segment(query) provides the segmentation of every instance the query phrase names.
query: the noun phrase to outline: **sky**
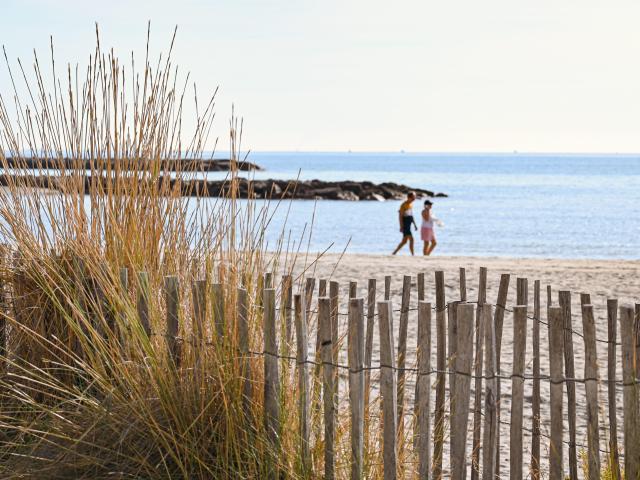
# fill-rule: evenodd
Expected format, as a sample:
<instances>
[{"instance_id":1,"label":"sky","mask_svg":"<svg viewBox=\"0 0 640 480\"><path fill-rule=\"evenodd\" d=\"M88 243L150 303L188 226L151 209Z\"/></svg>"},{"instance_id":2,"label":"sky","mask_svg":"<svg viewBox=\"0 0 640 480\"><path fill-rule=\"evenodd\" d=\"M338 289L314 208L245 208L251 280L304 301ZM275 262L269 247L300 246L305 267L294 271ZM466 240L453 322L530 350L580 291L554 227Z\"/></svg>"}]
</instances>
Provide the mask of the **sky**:
<instances>
[{"instance_id":1,"label":"sky","mask_svg":"<svg viewBox=\"0 0 640 480\"><path fill-rule=\"evenodd\" d=\"M623 0L604 2L600 0L453 0L449 1L307 0L183 0L179 1L1 0L0 39L10 59L31 60L34 47L42 57L48 56L49 36L53 35L57 62L85 65L94 45L94 23L99 22L103 46L112 47L122 57L144 58L147 22L151 21L152 52L167 49L174 27L179 27L173 59L196 81L201 98L220 87L214 133L225 139L232 103L244 122L243 144L255 151L327 151L488 152L640 152L640 2ZM4 68L0 67L0 91L5 94L11 88ZM196 115L190 105L184 115Z\"/></svg>"}]
</instances>

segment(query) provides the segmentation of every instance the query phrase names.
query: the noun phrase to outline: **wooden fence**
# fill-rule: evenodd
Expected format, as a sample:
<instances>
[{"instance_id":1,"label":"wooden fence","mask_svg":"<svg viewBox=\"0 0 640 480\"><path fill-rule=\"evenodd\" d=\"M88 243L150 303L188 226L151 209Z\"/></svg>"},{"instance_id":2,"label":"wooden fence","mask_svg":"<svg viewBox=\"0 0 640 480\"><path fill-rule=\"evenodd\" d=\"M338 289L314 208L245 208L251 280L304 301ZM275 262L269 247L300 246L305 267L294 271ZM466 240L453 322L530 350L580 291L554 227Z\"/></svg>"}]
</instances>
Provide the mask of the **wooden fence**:
<instances>
[{"instance_id":1,"label":"wooden fence","mask_svg":"<svg viewBox=\"0 0 640 480\"><path fill-rule=\"evenodd\" d=\"M263 425L275 452L279 447L282 417L282 375L294 374L299 440L296 444L302 474L315 477L360 479L372 474L366 442L373 435L381 441L382 474L386 480L399 477L473 479L513 478L598 479L606 465L613 478L640 479L640 430L638 388L640 364L640 305L618 307L617 299L606 300L607 338L598 337L596 316L589 294L580 295L581 326L574 321L571 292L559 291L557 303L553 301L551 287L547 287L545 309L542 305L540 280L534 282L531 296L527 279L516 279L516 305L507 306L510 274L501 275L495 303L487 301L488 271L480 268L476 299L468 299L466 272L460 268L458 298L446 299L444 271L434 271L433 283L425 274L403 277L398 303L393 297L391 277L386 277L382 290L373 278L362 288L352 281L343 292L338 282L285 275L276 288L271 273L260 280L260 295L250 298L242 287L236 293L235 321L244 374L243 401L249 414L255 398L263 398ZM181 297L189 294L176 276L165 277L167 347L176 364L180 365ZM191 286L194 338L204 338L206 315L203 300L209 288L202 279ZM136 274L136 303L141 326L148 335L153 335L149 321L149 279L143 271ZM224 335L222 285L212 285L214 334ZM262 310L262 346L251 345L247 316L250 307ZM348 469L336 461L340 448L336 441L337 431L348 430ZM264 371L260 396L250 373L256 371L256 361ZM607 348L607 370L601 371L597 347ZM311 451L321 444L323 461L313 461ZM312 420L317 413L324 430L314 431ZM622 443L618 445L618 417L622 417ZM126 286L129 273L123 268L120 279ZM576 364L583 365L584 373L576 372ZM622 377L616 377L620 364Z\"/></svg>"}]
</instances>

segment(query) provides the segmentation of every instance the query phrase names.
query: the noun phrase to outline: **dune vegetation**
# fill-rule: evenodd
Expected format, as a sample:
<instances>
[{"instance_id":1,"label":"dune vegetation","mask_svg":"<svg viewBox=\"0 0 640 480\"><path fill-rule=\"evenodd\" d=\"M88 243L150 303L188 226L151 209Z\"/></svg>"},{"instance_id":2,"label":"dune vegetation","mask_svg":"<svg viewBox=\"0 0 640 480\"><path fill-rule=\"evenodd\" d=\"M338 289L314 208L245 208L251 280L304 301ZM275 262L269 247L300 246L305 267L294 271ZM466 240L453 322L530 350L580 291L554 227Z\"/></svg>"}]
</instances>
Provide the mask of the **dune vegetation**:
<instances>
[{"instance_id":1,"label":"dune vegetation","mask_svg":"<svg viewBox=\"0 0 640 480\"><path fill-rule=\"evenodd\" d=\"M0 160L11 175L7 186L0 189L1 284L0 477L6 478L261 478L276 468L287 478L302 475L295 454L296 430L292 395L283 395L281 447L276 453L266 440L262 419L262 359L239 354L237 315L238 292L246 292L249 346L262 351L261 280L266 272L287 271L296 259L295 254L266 256L264 230L276 206L236 201L237 168L230 168L228 197L216 199L182 196L179 184L198 174L197 168L178 168L174 159L202 158L212 143L215 95L197 106L197 118L190 133L183 130L183 106L194 93L187 77L181 77L169 53L153 62L148 53L142 65L119 59L113 51L104 51L98 41L85 72L71 66L60 69L51 51L51 64L45 68L35 56L32 69L7 61L7 70L15 89L0 96ZM30 184L19 158L41 157L62 177L59 190L44 190ZM232 163L240 161L242 122L232 116L228 140ZM254 382L254 397L247 416L242 393L247 367ZM293 375L283 376L283 391L294 389ZM168 325L167 318L178 319L177 336ZM223 335L217 335L215 323L225 321ZM269 246L269 251L283 251L282 244ZM275 258L286 258L286 264L275 265ZM95 178L84 191L86 176ZM170 173L164 159L173 159ZM69 159L78 161L71 169ZM172 176L177 182L162 181Z\"/></svg>"}]
</instances>

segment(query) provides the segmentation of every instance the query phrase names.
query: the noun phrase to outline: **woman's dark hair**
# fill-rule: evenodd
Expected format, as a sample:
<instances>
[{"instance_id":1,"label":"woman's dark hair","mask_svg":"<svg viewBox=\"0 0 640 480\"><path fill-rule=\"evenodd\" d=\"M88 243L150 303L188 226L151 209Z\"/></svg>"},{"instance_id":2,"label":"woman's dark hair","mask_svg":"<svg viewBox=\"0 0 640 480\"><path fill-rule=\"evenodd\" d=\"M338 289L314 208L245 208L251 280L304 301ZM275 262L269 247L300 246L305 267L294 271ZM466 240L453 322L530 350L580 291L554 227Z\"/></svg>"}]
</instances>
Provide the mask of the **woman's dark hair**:
<instances>
[{"instance_id":1,"label":"woman's dark hair","mask_svg":"<svg viewBox=\"0 0 640 480\"><path fill-rule=\"evenodd\" d=\"M426 206L430 206L434 204L429 200L425 200L424 205Z\"/></svg>"}]
</instances>

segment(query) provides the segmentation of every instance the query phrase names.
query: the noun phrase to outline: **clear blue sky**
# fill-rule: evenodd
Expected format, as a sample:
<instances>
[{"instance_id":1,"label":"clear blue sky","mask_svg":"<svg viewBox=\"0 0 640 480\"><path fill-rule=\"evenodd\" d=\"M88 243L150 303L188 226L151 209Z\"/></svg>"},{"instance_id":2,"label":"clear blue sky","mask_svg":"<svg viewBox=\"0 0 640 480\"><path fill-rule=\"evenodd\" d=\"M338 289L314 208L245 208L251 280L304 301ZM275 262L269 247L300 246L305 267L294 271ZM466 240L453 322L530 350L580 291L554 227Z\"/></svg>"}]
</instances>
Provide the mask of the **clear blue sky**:
<instances>
[{"instance_id":1,"label":"clear blue sky","mask_svg":"<svg viewBox=\"0 0 640 480\"><path fill-rule=\"evenodd\" d=\"M147 20L151 20L154 51L166 48L175 24L179 27L174 59L196 79L201 94L220 86L216 133L223 137L233 101L245 121L245 144L254 150L463 151L507 151L640 152L640 1L567 0L353 1L260 0L200 1L157 1L3 0L0 18L0 40L12 58L30 59L34 47L46 58L50 33L54 38L58 61L85 64L94 42L94 21L99 22L104 46L113 46L123 58L133 52L143 59ZM5 69L0 69L0 88L6 94L8 87Z\"/></svg>"}]
</instances>

